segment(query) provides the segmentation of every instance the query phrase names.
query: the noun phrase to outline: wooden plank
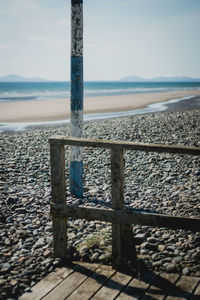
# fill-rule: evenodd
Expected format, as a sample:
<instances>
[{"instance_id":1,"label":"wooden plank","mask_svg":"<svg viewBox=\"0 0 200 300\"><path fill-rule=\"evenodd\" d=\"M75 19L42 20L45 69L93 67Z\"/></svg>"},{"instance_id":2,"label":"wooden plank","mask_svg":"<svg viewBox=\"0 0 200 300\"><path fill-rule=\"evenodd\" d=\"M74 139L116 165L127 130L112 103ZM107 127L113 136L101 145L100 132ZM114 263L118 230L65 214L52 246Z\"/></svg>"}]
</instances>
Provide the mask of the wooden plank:
<instances>
[{"instance_id":1,"label":"wooden plank","mask_svg":"<svg viewBox=\"0 0 200 300\"><path fill-rule=\"evenodd\" d=\"M53 202L51 205L51 213L55 216L59 216L57 215L76 218L81 218L89 220L97 220L114 223L129 224L134 224L150 226L155 227L164 227L174 229L182 229L195 231L200 232L200 219L195 218L179 217L172 216L161 214L146 213L141 211L137 212L132 210L127 212L118 210L108 209L101 209L97 208L68 205L55 205Z\"/></svg>"},{"instance_id":2,"label":"wooden plank","mask_svg":"<svg viewBox=\"0 0 200 300\"><path fill-rule=\"evenodd\" d=\"M185 297L181 297L177 296L178 297L174 296L169 296L164 300L186 300L186 298ZM189 299L189 298L188 297L188 299ZM191 300L192 300L192 299L191 298Z\"/></svg>"},{"instance_id":3,"label":"wooden plank","mask_svg":"<svg viewBox=\"0 0 200 300\"><path fill-rule=\"evenodd\" d=\"M58 204L62 205L66 203L66 199L65 195L66 191L65 174L65 155L64 146L56 145L52 144L50 149L51 161L51 174L52 196L52 201ZM53 226L53 239L54 253L55 257L58 257L64 260L67 258L67 220L65 216L52 216Z\"/></svg>"},{"instance_id":4,"label":"wooden plank","mask_svg":"<svg viewBox=\"0 0 200 300\"><path fill-rule=\"evenodd\" d=\"M177 283L176 284L176 289L177 287L180 291L180 296L187 296L189 300L189 298L190 294L193 293L193 292L198 284L200 279L198 278L200 277L185 276L181 276Z\"/></svg>"},{"instance_id":5,"label":"wooden plank","mask_svg":"<svg viewBox=\"0 0 200 300\"><path fill-rule=\"evenodd\" d=\"M147 283L141 280L136 279L138 278L133 278L124 290L120 294L116 299L119 300L132 300L139 299L144 295L146 290L148 289L149 285L149 283Z\"/></svg>"},{"instance_id":6,"label":"wooden plank","mask_svg":"<svg viewBox=\"0 0 200 300\"><path fill-rule=\"evenodd\" d=\"M47 300L54 300L56 299L63 300L67 297L85 281L93 272L97 267L97 265L95 264L89 264L83 263L85 264L77 264L75 272L74 272L69 276L61 282L48 294L42 299Z\"/></svg>"},{"instance_id":7,"label":"wooden plank","mask_svg":"<svg viewBox=\"0 0 200 300\"><path fill-rule=\"evenodd\" d=\"M143 300L155 299L156 300L165 300L163 299L167 296L164 295L162 290L157 287L153 286L151 286L150 289L150 291L145 293L145 297L144 295Z\"/></svg>"},{"instance_id":8,"label":"wooden plank","mask_svg":"<svg viewBox=\"0 0 200 300\"><path fill-rule=\"evenodd\" d=\"M196 288L194 292L194 295L196 295L200 296L200 277L199 279L199 283Z\"/></svg>"},{"instance_id":9,"label":"wooden plank","mask_svg":"<svg viewBox=\"0 0 200 300\"><path fill-rule=\"evenodd\" d=\"M83 282L83 284L78 287L67 299L76 300L86 300L92 298L93 295L103 286L116 271L111 268L113 267L110 266L100 265L95 271L87 280Z\"/></svg>"},{"instance_id":10,"label":"wooden plank","mask_svg":"<svg viewBox=\"0 0 200 300\"><path fill-rule=\"evenodd\" d=\"M56 287L59 283L73 272L74 272L74 270L70 268L65 268L59 268L57 269L53 272L48 275L38 283L31 289L31 292L28 292L22 295L19 299L20 300L38 300L45 296L47 294Z\"/></svg>"},{"instance_id":11,"label":"wooden plank","mask_svg":"<svg viewBox=\"0 0 200 300\"><path fill-rule=\"evenodd\" d=\"M178 279L180 276L177 274L171 274L163 273L163 274L156 276L152 282L151 286L149 287L147 293L146 291L144 298L142 299L146 300L152 298L152 299L163 300L169 293L173 293L173 291L175 288L175 283Z\"/></svg>"},{"instance_id":12,"label":"wooden plank","mask_svg":"<svg viewBox=\"0 0 200 300\"><path fill-rule=\"evenodd\" d=\"M167 145L159 144L150 144L138 143L116 140L118 141L108 140L104 140L80 138L71 138L64 136L56 136L49 138L49 144L70 145L86 147L109 148L116 149L121 150L119 149L134 150L148 152L173 153L176 154L179 154L200 155L200 147L184 146Z\"/></svg>"},{"instance_id":13,"label":"wooden plank","mask_svg":"<svg viewBox=\"0 0 200 300\"><path fill-rule=\"evenodd\" d=\"M94 295L93 295L92 299L96 299L97 300L101 299L102 300L107 299L112 300L110 299L115 299L124 287L124 285L126 286L130 281L132 277L128 275L124 274L120 272L116 272L102 288Z\"/></svg>"}]
</instances>

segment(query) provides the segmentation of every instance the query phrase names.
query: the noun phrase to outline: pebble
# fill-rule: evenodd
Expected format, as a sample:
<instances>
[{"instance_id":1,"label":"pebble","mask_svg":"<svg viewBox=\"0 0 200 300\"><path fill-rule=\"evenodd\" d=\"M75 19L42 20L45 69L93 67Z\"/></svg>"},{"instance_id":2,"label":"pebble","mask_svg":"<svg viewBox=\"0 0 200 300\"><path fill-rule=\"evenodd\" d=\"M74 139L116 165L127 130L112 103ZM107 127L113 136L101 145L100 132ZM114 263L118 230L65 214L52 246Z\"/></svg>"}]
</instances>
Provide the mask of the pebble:
<instances>
[{"instance_id":1,"label":"pebble","mask_svg":"<svg viewBox=\"0 0 200 300\"><path fill-rule=\"evenodd\" d=\"M189 267L185 267L185 269L184 267L182 271L183 275L189 275L190 271Z\"/></svg>"},{"instance_id":2,"label":"pebble","mask_svg":"<svg viewBox=\"0 0 200 300\"><path fill-rule=\"evenodd\" d=\"M0 273L0 299L17 298L59 265L61 260L53 258L52 225L49 210L49 204L51 200L50 167L48 137L55 135L69 135L69 127L63 126L29 130L21 132L9 133L1 133L2 147L7 150L2 152L0 167L3 176L0 182L1 203L0 220L0 246L1 250ZM152 212L174 215L189 216L199 218L200 214L199 157L125 151L124 158L125 206ZM133 116L93 122L84 123L84 137L106 139L123 140L146 143L155 143L181 145L200 146L200 110L189 111L167 112ZM179 230L168 230L164 228L153 228L135 225L133 229L138 257L151 269L162 272L175 272L186 275L199 276L200 270L200 234ZM66 169L67 203L78 205L107 208L111 207L110 159L108 150L84 148L84 199L76 199L69 194L69 170ZM104 263L111 263L111 241L110 237L111 227L105 223L97 221L89 222L85 220L74 220L68 219L68 235L69 251L71 258ZM67 155L65 165L69 164Z\"/></svg>"}]
</instances>

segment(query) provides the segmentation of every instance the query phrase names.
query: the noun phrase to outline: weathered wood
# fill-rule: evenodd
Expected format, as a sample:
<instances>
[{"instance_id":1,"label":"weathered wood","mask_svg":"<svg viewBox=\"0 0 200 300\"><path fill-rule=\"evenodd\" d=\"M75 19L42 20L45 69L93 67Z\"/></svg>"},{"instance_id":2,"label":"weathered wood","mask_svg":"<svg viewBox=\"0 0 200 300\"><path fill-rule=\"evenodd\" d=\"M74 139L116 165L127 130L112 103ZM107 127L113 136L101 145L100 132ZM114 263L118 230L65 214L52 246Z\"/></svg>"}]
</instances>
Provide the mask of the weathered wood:
<instances>
[{"instance_id":1,"label":"weathered wood","mask_svg":"<svg viewBox=\"0 0 200 300\"><path fill-rule=\"evenodd\" d=\"M31 288L31 292L23 294L19 299L22 300L37 300L41 299L45 300L64 299L82 300L91 299L119 299L123 300L134 299L162 299L162 295L166 300L183 299L198 299L200 289L200 277L182 276L175 274L171 274L163 273L159 275L154 272L145 272L138 280L134 274L125 274L114 270L109 266L96 264L92 264L76 262L67 268L58 268L39 282L35 286ZM153 291L152 295L149 294Z\"/></svg>"},{"instance_id":2,"label":"weathered wood","mask_svg":"<svg viewBox=\"0 0 200 300\"><path fill-rule=\"evenodd\" d=\"M148 152L172 153L177 154L179 154L200 155L200 147L184 146L167 145L159 144L150 144L138 143L116 140L117 141L109 140L104 140L80 138L71 138L63 136L54 136L49 139L49 143L51 144L70 145L86 147L106 148L119 149L134 150Z\"/></svg>"},{"instance_id":3,"label":"weathered wood","mask_svg":"<svg viewBox=\"0 0 200 300\"><path fill-rule=\"evenodd\" d=\"M178 297L174 296L166 296L168 297L164 299L167 300L186 300L186 298L185 297L181 297L177 296ZM149 299L149 298L148 297L148 299Z\"/></svg>"},{"instance_id":4,"label":"weathered wood","mask_svg":"<svg viewBox=\"0 0 200 300\"><path fill-rule=\"evenodd\" d=\"M114 210L122 210L124 206L123 191L123 150L113 150L112 148L111 153L111 205ZM121 229L122 229L120 224L112 223L112 253L113 267L116 268L122 265L123 254L122 253L122 242Z\"/></svg>"},{"instance_id":5,"label":"weathered wood","mask_svg":"<svg viewBox=\"0 0 200 300\"><path fill-rule=\"evenodd\" d=\"M83 0L71 0L71 102L70 131L72 137L82 137L83 133ZM70 152L70 192L76 196L82 198L83 196L83 177L82 148L77 147L73 145Z\"/></svg>"},{"instance_id":6,"label":"weathered wood","mask_svg":"<svg viewBox=\"0 0 200 300\"><path fill-rule=\"evenodd\" d=\"M38 283L32 288L31 287L31 292L28 292L22 295L19 299L20 300L38 300L45 296L47 294L59 284L65 278L74 271L73 269L69 268L61 268L57 269L48 275Z\"/></svg>"},{"instance_id":7,"label":"weathered wood","mask_svg":"<svg viewBox=\"0 0 200 300\"><path fill-rule=\"evenodd\" d=\"M63 145L56 145L52 144L50 149L51 159L51 173L52 195L52 201L58 204L64 205L66 203L66 199L65 195L66 191L65 174L65 150ZM67 221L66 216L53 216L52 220L53 222L53 239L54 253L55 257L58 257L62 259L67 259Z\"/></svg>"},{"instance_id":8,"label":"weathered wood","mask_svg":"<svg viewBox=\"0 0 200 300\"><path fill-rule=\"evenodd\" d=\"M84 218L88 220L100 220L112 223L113 233L112 232L113 246L113 266L117 268L126 263L133 264L136 262L136 253L132 233L132 229L130 225L134 224L161 227L165 227L175 229L182 229L196 231L200 231L200 219L183 217L177 217L133 211L127 212L123 211L124 206L123 193L123 149L150 152L155 152L181 154L200 155L200 148L196 147L174 146L155 144L147 144L119 141L102 140L78 138L69 138L62 136L56 136L49 139L51 147L52 179L52 201L51 210L53 217L54 249L55 255L62 258L66 258L67 254L66 219L66 217ZM113 210L68 206L64 206L65 200L64 153L64 145L87 147L107 148L111 148L111 161L112 201L111 201Z\"/></svg>"},{"instance_id":9,"label":"weathered wood","mask_svg":"<svg viewBox=\"0 0 200 300\"><path fill-rule=\"evenodd\" d=\"M138 280L137 278L133 278L125 288L121 294L117 297L117 300L135 300L141 298L142 300L142 296L146 293L144 292L148 289L149 285L150 284L143 281Z\"/></svg>"},{"instance_id":10,"label":"weathered wood","mask_svg":"<svg viewBox=\"0 0 200 300\"><path fill-rule=\"evenodd\" d=\"M113 267L110 266L100 265L91 276L78 287L67 299L70 300L82 300L93 299L93 295L103 286L105 285L108 280L116 271L111 268Z\"/></svg>"},{"instance_id":11,"label":"weathered wood","mask_svg":"<svg viewBox=\"0 0 200 300\"><path fill-rule=\"evenodd\" d=\"M184 295L185 293L189 300L190 293L194 291L199 282L200 278L199 277L185 276L181 276L179 280L177 281L176 286L177 287L179 288L183 291L183 295L181 296L186 296Z\"/></svg>"},{"instance_id":12,"label":"weathered wood","mask_svg":"<svg viewBox=\"0 0 200 300\"><path fill-rule=\"evenodd\" d=\"M102 209L90 207L85 207L69 205L65 206L66 205L55 205L53 202L51 205L51 213L55 216L63 216L76 218L80 218L90 220L96 220L114 223L117 224L121 223L122 224L126 224L143 225L155 227L164 227L174 229L179 229L190 230L200 232L200 219L188 217L179 217L149 213L130 211L132 212L127 212L118 210L108 209Z\"/></svg>"},{"instance_id":13,"label":"weathered wood","mask_svg":"<svg viewBox=\"0 0 200 300\"><path fill-rule=\"evenodd\" d=\"M86 279L92 275L93 271L97 268L97 264L84 264L84 266L80 266L77 264L76 270L69 276L61 282L57 288L53 290L44 297L43 300L56 300L54 299L64 300L83 283Z\"/></svg>"},{"instance_id":14,"label":"weathered wood","mask_svg":"<svg viewBox=\"0 0 200 300\"><path fill-rule=\"evenodd\" d=\"M123 290L124 286L125 286L131 281L132 277L128 275L124 274L120 272L116 272L102 288L91 298L95 300L104 299L115 299L119 293Z\"/></svg>"},{"instance_id":15,"label":"weathered wood","mask_svg":"<svg viewBox=\"0 0 200 300\"><path fill-rule=\"evenodd\" d=\"M164 300L167 294L168 296L170 290L170 294L172 294L176 292L175 289L176 286L174 285L180 276L177 274L170 274L164 273L160 275L158 275L153 279L152 283L145 294L144 300L151 299Z\"/></svg>"},{"instance_id":16,"label":"weathered wood","mask_svg":"<svg viewBox=\"0 0 200 300\"><path fill-rule=\"evenodd\" d=\"M200 294L200 277L199 279L199 283L196 288L194 294L194 295L199 296Z\"/></svg>"},{"instance_id":17,"label":"weathered wood","mask_svg":"<svg viewBox=\"0 0 200 300\"><path fill-rule=\"evenodd\" d=\"M129 265L136 266L136 252L133 239L133 233L131 225L124 224L120 224L112 223L112 250L113 268L119 268L125 265ZM124 184L123 180L124 176L123 171L124 164L123 157L123 150L111 149L111 205L114 210L124 210Z\"/></svg>"}]
</instances>

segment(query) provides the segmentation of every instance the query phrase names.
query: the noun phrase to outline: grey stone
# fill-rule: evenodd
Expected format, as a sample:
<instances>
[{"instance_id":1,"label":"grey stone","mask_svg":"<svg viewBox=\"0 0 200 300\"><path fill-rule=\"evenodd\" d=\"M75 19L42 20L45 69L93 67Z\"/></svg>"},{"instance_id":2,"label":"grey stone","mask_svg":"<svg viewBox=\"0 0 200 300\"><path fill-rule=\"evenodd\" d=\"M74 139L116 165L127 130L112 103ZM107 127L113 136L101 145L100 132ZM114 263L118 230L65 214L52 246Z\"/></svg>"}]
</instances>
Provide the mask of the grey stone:
<instances>
[{"instance_id":1,"label":"grey stone","mask_svg":"<svg viewBox=\"0 0 200 300\"><path fill-rule=\"evenodd\" d=\"M189 275L190 271L189 267L185 267L185 269L184 267L182 271L183 275Z\"/></svg>"},{"instance_id":2,"label":"grey stone","mask_svg":"<svg viewBox=\"0 0 200 300\"><path fill-rule=\"evenodd\" d=\"M166 270L170 272L175 272L176 270L176 265L172 263L170 263L166 265Z\"/></svg>"}]
</instances>

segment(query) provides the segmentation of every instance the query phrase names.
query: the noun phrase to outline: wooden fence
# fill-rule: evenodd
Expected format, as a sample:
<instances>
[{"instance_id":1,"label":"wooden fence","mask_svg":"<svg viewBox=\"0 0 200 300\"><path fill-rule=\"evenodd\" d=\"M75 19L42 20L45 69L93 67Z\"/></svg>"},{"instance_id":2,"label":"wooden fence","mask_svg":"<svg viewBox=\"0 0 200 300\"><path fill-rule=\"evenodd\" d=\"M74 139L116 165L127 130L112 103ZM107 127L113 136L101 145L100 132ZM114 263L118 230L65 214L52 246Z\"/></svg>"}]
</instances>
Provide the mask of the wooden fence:
<instances>
[{"instance_id":1,"label":"wooden fence","mask_svg":"<svg viewBox=\"0 0 200 300\"><path fill-rule=\"evenodd\" d=\"M119 268L125 264L136 265L136 254L133 237L132 226L134 224L144 225L156 227L165 227L173 229L180 229L196 231L200 231L200 219L196 218L178 217L160 214L131 211L124 211L124 204L123 179L123 151L127 150L166 153L196 155L200 155L200 148L195 147L173 146L154 144L147 144L119 141L102 140L78 138L69 138L62 136L56 136L49 138L51 159L51 173L52 195L51 212L53 220L53 234L54 252L55 256L63 259L67 259L67 218L71 217L76 218L80 218L90 220L98 220L112 223L112 250L113 268ZM65 168L65 145L72 146L105 148L109 148L111 152L111 209L90 208L86 207L70 205L66 205L66 191Z\"/></svg>"}]
</instances>

